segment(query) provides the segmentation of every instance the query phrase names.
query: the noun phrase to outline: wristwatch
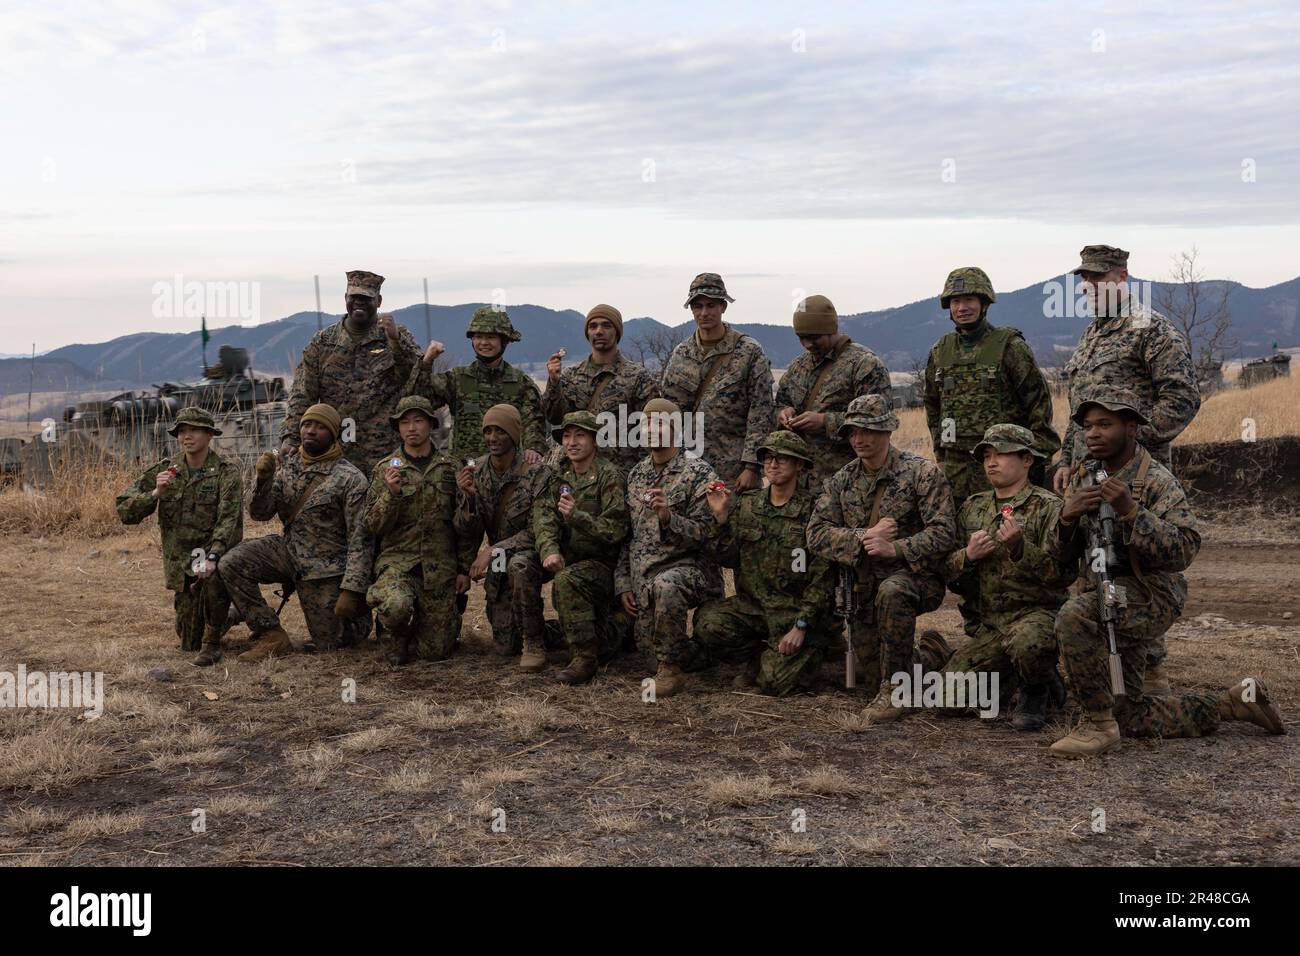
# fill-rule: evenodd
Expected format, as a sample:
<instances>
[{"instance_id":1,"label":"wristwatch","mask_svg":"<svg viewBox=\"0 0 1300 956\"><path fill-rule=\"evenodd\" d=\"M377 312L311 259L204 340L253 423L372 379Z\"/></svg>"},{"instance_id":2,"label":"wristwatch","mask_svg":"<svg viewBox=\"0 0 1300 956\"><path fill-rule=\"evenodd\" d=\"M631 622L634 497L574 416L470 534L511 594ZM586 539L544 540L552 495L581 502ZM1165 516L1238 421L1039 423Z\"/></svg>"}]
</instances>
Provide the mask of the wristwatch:
<instances>
[{"instance_id":1,"label":"wristwatch","mask_svg":"<svg viewBox=\"0 0 1300 956\"><path fill-rule=\"evenodd\" d=\"M801 630L806 631L808 630L808 622L804 618L800 617L794 623L794 627Z\"/></svg>"}]
</instances>

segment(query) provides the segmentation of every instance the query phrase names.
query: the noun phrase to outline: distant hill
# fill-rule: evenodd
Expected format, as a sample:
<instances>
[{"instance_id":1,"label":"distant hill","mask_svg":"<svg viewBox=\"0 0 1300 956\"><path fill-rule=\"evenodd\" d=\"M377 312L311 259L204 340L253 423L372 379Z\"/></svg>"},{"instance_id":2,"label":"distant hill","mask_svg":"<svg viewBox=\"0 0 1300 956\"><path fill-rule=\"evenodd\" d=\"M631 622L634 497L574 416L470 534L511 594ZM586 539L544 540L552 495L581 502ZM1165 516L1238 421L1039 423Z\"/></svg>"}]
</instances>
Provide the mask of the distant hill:
<instances>
[{"instance_id":1,"label":"distant hill","mask_svg":"<svg viewBox=\"0 0 1300 956\"><path fill-rule=\"evenodd\" d=\"M201 370L200 333L195 330L182 333L136 333L103 343L72 345L50 351L36 360L38 390L128 387L197 377ZM936 339L952 327L949 318L939 308L937 296L890 309L841 316L842 330L880 354L893 371L907 371L914 360L921 362ZM1259 290L1229 282L1234 336L1244 357L1267 354L1275 341L1280 347L1300 346L1300 282L1300 278ZM1045 307L1047 282L1066 283L1065 276L1000 295L990 314L994 324L1019 327L1044 365L1055 365L1074 346L1087 321L1085 317L1051 317ZM291 375L303 349L317 330L317 314L309 311L249 328L234 326L210 330L209 361L216 361L216 347L225 344L248 348L258 373ZM524 304L506 307L524 339L510 346L507 357L512 363L539 373L550 353L560 347L568 348L570 362L588 350L582 331L582 313ZM464 330L473 311L484 303L429 306L431 336L445 342L451 362L467 362L472 356ZM802 351L788 326L744 323L748 313L743 303L732 310L737 327L762 343L775 367L785 367ZM0 394L27 391L30 359L0 359ZM669 328L653 318L633 318L626 322L624 344L635 357L637 339ZM423 304L396 309L394 314L423 344L427 340ZM325 324L339 321L340 315L325 315ZM1152 283L1157 302L1163 283ZM1223 282L1207 282L1211 290Z\"/></svg>"}]
</instances>

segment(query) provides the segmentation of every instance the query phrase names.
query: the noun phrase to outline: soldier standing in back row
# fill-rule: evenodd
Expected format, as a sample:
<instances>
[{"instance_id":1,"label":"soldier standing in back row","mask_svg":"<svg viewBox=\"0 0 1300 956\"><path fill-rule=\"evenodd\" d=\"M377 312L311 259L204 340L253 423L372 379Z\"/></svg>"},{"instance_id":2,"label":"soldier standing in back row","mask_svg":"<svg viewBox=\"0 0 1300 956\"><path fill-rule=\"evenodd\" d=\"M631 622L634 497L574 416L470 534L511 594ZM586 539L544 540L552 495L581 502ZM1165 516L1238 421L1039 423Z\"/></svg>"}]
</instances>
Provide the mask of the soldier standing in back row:
<instances>
[{"instance_id":1,"label":"soldier standing in back row","mask_svg":"<svg viewBox=\"0 0 1300 956\"><path fill-rule=\"evenodd\" d=\"M740 492L762 485L757 448L773 427L773 379L770 363L759 342L729 327L722 318L732 300L719 274L701 273L692 281L685 306L690 309L697 326L696 333L677 345L662 373L661 393L684 413L696 413L701 419L704 440L702 454L721 478Z\"/></svg>"},{"instance_id":2,"label":"soldier standing in back row","mask_svg":"<svg viewBox=\"0 0 1300 956\"><path fill-rule=\"evenodd\" d=\"M958 507L972 494L990 489L981 465L970 454L993 424L1010 423L1025 427L1033 434L1036 459L1029 481L1042 485L1046 480L1044 468L1062 445L1052 425L1052 405L1049 387L1021 331L1008 326L996 327L988 322L988 308L997 300L990 280L982 268L966 267L951 271L940 296L941 307L948 312L956 328L942 337L929 352L924 381L926 418L937 460L942 465Z\"/></svg>"},{"instance_id":3,"label":"soldier standing in back row","mask_svg":"<svg viewBox=\"0 0 1300 956\"><path fill-rule=\"evenodd\" d=\"M823 295L812 295L801 301L793 316L794 331L806 352L795 359L780 379L776 397L777 427L798 433L808 445L814 461L807 474L807 486L815 496L824 481L854 458L852 448L837 436L849 403L860 395L879 394L889 400L891 393L890 375L884 363L870 350L839 333L837 313L831 301Z\"/></svg>"},{"instance_id":4,"label":"soldier standing in back row","mask_svg":"<svg viewBox=\"0 0 1300 956\"><path fill-rule=\"evenodd\" d=\"M591 354L576 365L562 371L562 356L558 352L550 356L547 364L548 382L542 397L542 407L549 423L559 426L567 414L576 411L591 411L609 435L611 430L605 421L611 417L618 422L620 408L624 409L623 420L660 394L657 380L643 366L624 357L618 347L623 333L623 320L620 311L610 305L598 304L590 310L585 319L584 333L591 344ZM615 464L625 478L629 471L643 456L643 449L626 444L601 447L598 443L598 453ZM565 460L562 451L555 464L562 466Z\"/></svg>"},{"instance_id":5,"label":"soldier standing in back row","mask_svg":"<svg viewBox=\"0 0 1300 956\"><path fill-rule=\"evenodd\" d=\"M156 463L116 498L116 510L123 524L138 524L158 510L166 588L174 592L175 629L183 651L193 651L218 645L225 626L225 609L220 600L220 583L216 575L220 558L242 539L242 479L238 464L219 456L209 448L212 437L222 435L209 411L195 407L182 408L168 432L177 440L183 455ZM204 665L203 653L193 663Z\"/></svg>"},{"instance_id":6,"label":"soldier standing in back row","mask_svg":"<svg viewBox=\"0 0 1300 956\"><path fill-rule=\"evenodd\" d=\"M343 421L340 439L345 457L368 478L373 464L388 450L393 436L387 420L419 359L419 348L410 332L397 324L391 314L378 315L384 277L360 270L348 272L345 302L347 313L341 322L317 332L304 350L295 373L282 432L282 460L294 452L300 443L299 426L303 412L316 403L325 403L336 409Z\"/></svg>"},{"instance_id":7,"label":"soldier standing in back row","mask_svg":"<svg viewBox=\"0 0 1300 956\"><path fill-rule=\"evenodd\" d=\"M1105 245L1089 245L1080 250L1081 262L1074 272L1090 301L1093 317L1065 369L1068 378L1071 420L1066 432L1060 465L1053 477L1054 491L1063 495L1072 467L1088 456L1082 430L1074 419L1083 394L1098 386L1131 389L1146 411L1147 422L1138 433L1138 440L1154 459L1172 470L1171 442L1189 425L1200 407L1200 395L1189 343L1170 320L1128 295L1128 251ZM1169 694L1170 687L1163 665L1167 653L1162 636L1149 641L1145 676L1147 692Z\"/></svg>"},{"instance_id":8,"label":"soldier standing in back row","mask_svg":"<svg viewBox=\"0 0 1300 956\"><path fill-rule=\"evenodd\" d=\"M406 395L422 395L436 408L446 405L452 413L452 435L448 455L462 464L481 458L486 453L482 431L484 413L494 405L509 404L519 410L523 431L521 448L524 459L530 465L540 460L550 450L550 441L541 407L539 391L532 379L503 359L508 343L520 341L521 335L513 326L506 310L485 305L474 312L466 332L475 355L475 362L438 373L432 371L433 362L446 350L440 341L431 342L407 382Z\"/></svg>"}]
</instances>

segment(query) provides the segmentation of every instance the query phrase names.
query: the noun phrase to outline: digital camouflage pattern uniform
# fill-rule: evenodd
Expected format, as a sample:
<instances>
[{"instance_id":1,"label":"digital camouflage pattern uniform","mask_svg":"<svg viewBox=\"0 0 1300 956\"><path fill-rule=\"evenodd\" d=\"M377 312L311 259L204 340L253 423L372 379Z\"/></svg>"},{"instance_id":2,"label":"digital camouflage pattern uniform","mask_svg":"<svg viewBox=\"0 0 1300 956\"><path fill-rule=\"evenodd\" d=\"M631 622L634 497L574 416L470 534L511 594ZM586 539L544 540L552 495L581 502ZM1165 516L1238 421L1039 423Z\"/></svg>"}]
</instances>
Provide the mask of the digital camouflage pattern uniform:
<instances>
[{"instance_id":1,"label":"digital camouflage pattern uniform","mask_svg":"<svg viewBox=\"0 0 1300 956\"><path fill-rule=\"evenodd\" d=\"M934 463L891 446L885 463L874 475L858 457L826 481L808 524L807 539L813 554L855 570L853 642L857 661L867 680L885 684L894 672L909 671L915 659L915 623L917 615L938 609L945 592L940 570L955 541L955 516L952 497L942 471ZM881 395L859 396L850 405L843 427L845 435L850 426L895 431L899 422ZM863 548L858 534L887 516L896 519L895 560L872 559ZM941 670L944 660L920 660L926 670Z\"/></svg>"},{"instance_id":2,"label":"digital camouflage pattern uniform","mask_svg":"<svg viewBox=\"0 0 1300 956\"><path fill-rule=\"evenodd\" d=\"M970 454L990 426L1002 423L1018 424L1032 431L1041 463L1049 462L1062 445L1052 423L1052 402L1049 387L1021 331L1011 327L990 325L986 307L997 300L991 283L982 269L967 267L954 270L948 277L939 301L946 312L954 295L979 295L985 304L985 314L969 329L957 328L941 337L929 353L924 379L924 404L933 446L947 478L957 506L973 493L990 490L981 465ZM1036 464L1029 479L1039 485L1046 480L1042 464Z\"/></svg>"},{"instance_id":3,"label":"digital camouflage pattern uniform","mask_svg":"<svg viewBox=\"0 0 1300 956\"><path fill-rule=\"evenodd\" d=\"M376 464L367 499L365 522L367 531L377 539L376 577L367 594L367 603L377 611L381 623L401 647L413 639L419 657L440 660L451 654L459 638L460 617L457 611L455 585L457 575L467 575L476 553L478 543L457 535L454 522L457 508L456 461L436 452L422 468L411 462L401 445ZM433 421L434 409L422 398L412 395L399 401L393 420L412 408L418 408ZM401 459L401 493L392 493L383 478L390 460Z\"/></svg>"},{"instance_id":4,"label":"digital camouflage pattern uniform","mask_svg":"<svg viewBox=\"0 0 1300 956\"><path fill-rule=\"evenodd\" d=\"M457 461L477 460L486 454L482 432L484 412L496 404L510 404L519 410L524 430L521 450L530 449L545 457L551 446L538 388L530 377L501 358L497 367L491 367L477 360L444 372L435 372L422 359L416 363L405 389L405 394L424 396L436 408L446 405L452 414L452 432L448 455ZM521 334L513 328L506 310L482 306L474 313L466 333L468 338L477 333L494 333L502 336L509 342L520 342Z\"/></svg>"},{"instance_id":5,"label":"digital camouflage pattern uniform","mask_svg":"<svg viewBox=\"0 0 1300 956\"><path fill-rule=\"evenodd\" d=\"M974 633L949 661L944 670L963 673L998 672L1000 692L1005 702L1018 686L1049 685L1056 671L1057 649L1054 627L1056 612L1067 597L1066 590L1075 573L1055 560L1048 551L1048 536L1053 533L1062 502L1056 495L1031 483L1009 498L1001 499L993 489L970 496L958 511L956 543L943 568L946 582L965 585L961 591L971 597ZM974 532L982 530L995 538L1008 508L1023 533L1019 559L999 541L994 552L973 565L966 556L966 546ZM1034 437L1029 430L1013 424L992 425L972 454L981 459L985 444L1002 453L1033 449Z\"/></svg>"},{"instance_id":6,"label":"digital camouflage pattern uniform","mask_svg":"<svg viewBox=\"0 0 1300 956\"><path fill-rule=\"evenodd\" d=\"M810 554L805 531L816 500L810 492L799 487L783 506L773 504L770 486L743 492L735 499L725 522L710 525L706 549L721 565L735 569L735 596L707 601L695 611L694 637L715 656L735 663L759 655L758 689L765 694L783 696L814 686L834 624L835 568L824 558ZM773 432L759 448L762 455L774 453L799 458L812 466L812 452L800 436L784 430ZM802 618L808 626L802 648L792 655L781 654L777 648L783 636Z\"/></svg>"},{"instance_id":7,"label":"digital camouflage pattern uniform","mask_svg":"<svg viewBox=\"0 0 1300 956\"><path fill-rule=\"evenodd\" d=\"M724 323L724 335L718 342L706 345L700 341L698 331L676 346L661 374L661 395L676 404L683 413L702 413L703 458L710 462L720 478L731 484L747 465L758 466L757 448L774 426L773 377L769 360L759 342ZM719 275L704 272L693 280L686 306L698 295L732 302Z\"/></svg>"},{"instance_id":8,"label":"digital camouflage pattern uniform","mask_svg":"<svg viewBox=\"0 0 1300 956\"><path fill-rule=\"evenodd\" d=\"M139 524L157 509L166 588L174 592L175 629L184 651L200 649L206 623L225 630L225 611L221 604L221 584L216 574L200 584L194 573L195 560L212 552L223 557L243 536L242 476L238 465L209 449L203 465L195 470L188 466L182 453L154 464L116 498L117 515L125 525ZM174 436L180 424L197 425L220 435L209 412L191 407L180 410L169 432ZM173 465L179 470L176 479L158 498L152 497L158 474Z\"/></svg>"},{"instance_id":9,"label":"digital camouflage pattern uniform","mask_svg":"<svg viewBox=\"0 0 1300 956\"><path fill-rule=\"evenodd\" d=\"M498 649L503 654L519 655L526 637L541 642L543 637L542 569L532 530L533 502L544 496L552 477L551 470L542 461L528 466L521 451L516 448L515 461L507 471L499 474L487 454L477 461L474 469L475 495L461 494L455 521L458 537L478 548L485 534L494 551L484 582L487 614Z\"/></svg>"},{"instance_id":10,"label":"digital camouflage pattern uniform","mask_svg":"<svg viewBox=\"0 0 1300 956\"><path fill-rule=\"evenodd\" d=\"M661 394L657 381L643 366L619 354L614 363L598 364L589 356L577 364L563 371L558 382L549 382L541 400L543 410L549 422L559 425L567 413L584 410L618 421L620 407L626 410L625 417L643 408L645 403ZM598 454L614 463L625 477L644 455L644 447L610 446L597 441ZM564 459L562 449L552 462L555 467L562 466Z\"/></svg>"},{"instance_id":11,"label":"digital camouflage pattern uniform","mask_svg":"<svg viewBox=\"0 0 1300 956\"><path fill-rule=\"evenodd\" d=\"M1130 520L1116 516L1114 550L1117 561L1110 574L1127 599L1117 610L1116 640L1122 664L1126 695L1115 699L1110 690L1108 637L1100 619L1096 575L1090 571L1087 530L1098 520L1094 513L1066 526L1058 517L1048 541L1050 553L1060 562L1081 562L1080 574L1085 583L1083 591L1068 598L1057 614L1055 632L1065 670L1076 697L1087 712L1111 709L1123 735L1134 737L1194 737L1213 732L1221 721L1217 695L1152 696L1142 693L1150 639L1164 634L1181 614L1188 593L1184 572L1201 547L1196 520L1181 485L1168 469L1138 444L1136 456L1113 476L1129 484L1138 507ZM1137 412L1138 398L1126 390L1102 387L1082 395L1079 412L1092 403L1116 410L1127 407ZM1099 464L1085 459L1072 471L1066 497L1080 486L1086 474L1094 474Z\"/></svg>"},{"instance_id":12,"label":"digital camouflage pattern uniform","mask_svg":"<svg viewBox=\"0 0 1300 956\"><path fill-rule=\"evenodd\" d=\"M1084 394L1098 386L1124 388L1134 392L1149 423L1139 432L1139 442L1166 468L1172 467L1171 442L1189 425L1200 407L1200 394L1188 340L1169 319L1125 295L1114 316L1092 318L1065 369L1069 384L1070 411L1073 416ZM1103 272L1127 264L1128 252L1108 246L1087 246L1081 251L1082 265L1074 271ZM1088 457L1082 429L1072 419L1066 432L1061 462L1066 468Z\"/></svg>"},{"instance_id":13,"label":"digital camouflage pattern uniform","mask_svg":"<svg viewBox=\"0 0 1300 956\"><path fill-rule=\"evenodd\" d=\"M776 396L776 409L792 407L796 413L810 411L826 414L826 424L823 432L799 432L812 452L814 463L809 479L809 488L815 495L823 482L855 457L848 443L838 436L849 403L858 396L877 393L889 400L891 393L890 375L885 365L870 349L852 342L847 337L820 361L807 351L797 357L781 377Z\"/></svg>"},{"instance_id":14,"label":"digital camouflage pattern uniform","mask_svg":"<svg viewBox=\"0 0 1300 956\"><path fill-rule=\"evenodd\" d=\"M391 342L378 322L361 334L349 332L345 319L316 333L304 350L294 376L280 442L295 449L300 445L299 429L303 412L316 403L330 404L345 421L341 440L346 458L368 478L372 466L393 443L388 417L420 359L421 351L410 331L398 325L398 342ZM376 296L383 279L371 273L349 272L348 293ZM355 424L354 440L348 441L347 419Z\"/></svg>"},{"instance_id":15,"label":"digital camouflage pattern uniform","mask_svg":"<svg viewBox=\"0 0 1300 956\"><path fill-rule=\"evenodd\" d=\"M597 456L585 474L579 476L567 457L542 496L535 501L532 514L534 535L541 560L557 554L563 557L566 566L555 574L552 586L552 603L558 614L564 635L574 657L588 656L607 661L618 652L621 636L611 622L611 605L615 594L614 573L618 556L629 531L627 487L615 462ZM568 485L577 505L567 524L557 511L561 488ZM597 428L595 417L579 412L566 415L561 424Z\"/></svg>"},{"instance_id":16,"label":"digital camouflage pattern uniform","mask_svg":"<svg viewBox=\"0 0 1300 956\"><path fill-rule=\"evenodd\" d=\"M344 458L308 464L296 453L278 467L273 477L258 480L249 506L249 516L260 522L280 518L284 532L243 541L220 562L219 573L226 593L254 634L281 626L278 617L263 598L259 584L280 584L294 587L313 643L325 651L364 639L369 621L343 621L333 614L341 589L364 595L369 587L374 544L363 525L368 483L361 471ZM303 501L295 518L293 510ZM310 486L308 498L301 499Z\"/></svg>"},{"instance_id":17,"label":"digital camouflage pattern uniform","mask_svg":"<svg viewBox=\"0 0 1300 956\"><path fill-rule=\"evenodd\" d=\"M626 488L631 528L630 538L622 546L615 584L616 595L631 591L639 609L634 628L637 646L660 664L676 665L688 669L698 662L698 647L687 637L688 610L723 594L720 568L703 550L713 517L705 496L706 486L718 477L707 460L690 457L680 451L660 468L649 455L631 470ZM663 489L672 513L668 526L661 526L655 511L644 500L651 488Z\"/></svg>"}]
</instances>

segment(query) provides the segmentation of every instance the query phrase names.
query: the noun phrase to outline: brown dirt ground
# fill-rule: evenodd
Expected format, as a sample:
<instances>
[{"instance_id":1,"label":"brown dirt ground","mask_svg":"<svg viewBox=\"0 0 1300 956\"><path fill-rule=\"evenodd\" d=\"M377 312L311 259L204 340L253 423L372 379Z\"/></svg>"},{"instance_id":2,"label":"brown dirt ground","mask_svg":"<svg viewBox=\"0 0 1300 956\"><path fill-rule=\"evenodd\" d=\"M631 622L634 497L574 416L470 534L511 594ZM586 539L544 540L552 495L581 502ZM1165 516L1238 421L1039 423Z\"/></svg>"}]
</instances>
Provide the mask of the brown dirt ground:
<instances>
[{"instance_id":1,"label":"brown dirt ground","mask_svg":"<svg viewBox=\"0 0 1300 956\"><path fill-rule=\"evenodd\" d=\"M475 587L462 648L451 661L391 669L373 648L241 666L232 657L206 672L189 666L171 631L170 595L162 589L156 529L95 540L10 537L0 542L0 669L103 670L109 695L104 717L88 723L50 712L0 710L0 862L12 864L796 864L1294 864L1300 861L1297 712L1300 708L1300 566L1293 549L1257 543L1276 534L1277 517L1229 515L1207 524L1207 545L1190 573L1192 598L1185 617L1170 633L1171 676L1182 689L1218 690L1247 673L1267 677L1293 731L1281 738L1238 724L1199 740L1131 741L1101 760L1073 764L1047 758L1044 748L1066 729L1065 718L1043 733L1015 734L1006 722L919 717L854 733L852 715L865 701L840 689L782 702L730 691L727 674L703 675L687 695L647 705L640 700L641 661L624 656L587 687L565 688L544 675L527 676L490 652L480 589ZM957 613L949 604L922 622L957 634ZM342 703L341 684L349 677L357 682L358 702ZM291 632L305 633L296 602L285 613ZM159 665L172 669L175 680L157 683L146 672ZM1093 808L1106 811L1106 833L1090 831ZM195 808L207 810L206 833L190 830ZM505 810L505 833L492 832L494 809ZM806 833L791 832L794 812L806 814Z\"/></svg>"}]
</instances>

